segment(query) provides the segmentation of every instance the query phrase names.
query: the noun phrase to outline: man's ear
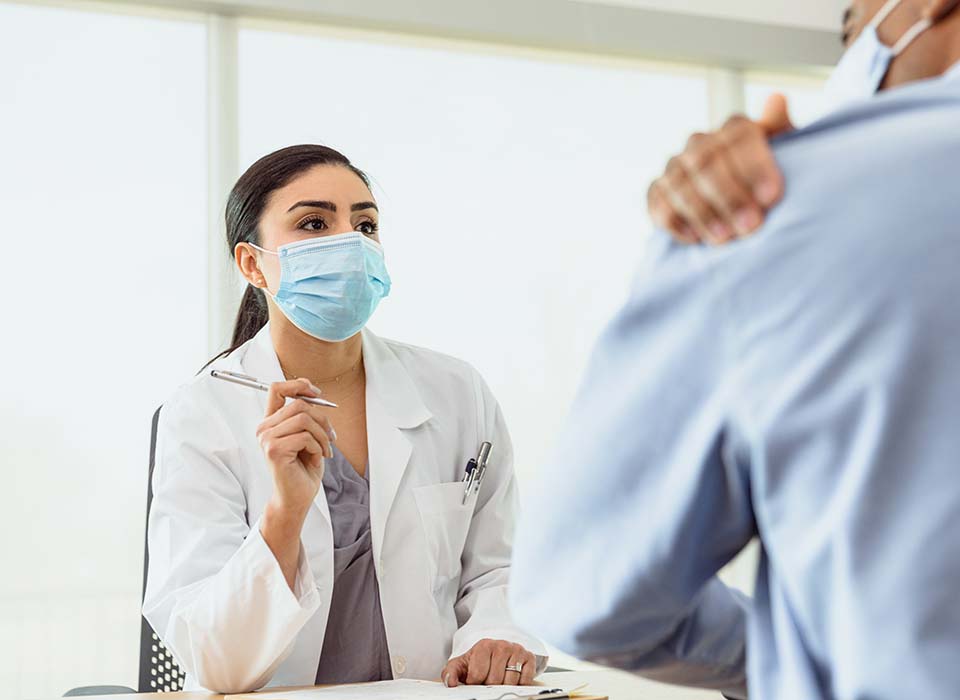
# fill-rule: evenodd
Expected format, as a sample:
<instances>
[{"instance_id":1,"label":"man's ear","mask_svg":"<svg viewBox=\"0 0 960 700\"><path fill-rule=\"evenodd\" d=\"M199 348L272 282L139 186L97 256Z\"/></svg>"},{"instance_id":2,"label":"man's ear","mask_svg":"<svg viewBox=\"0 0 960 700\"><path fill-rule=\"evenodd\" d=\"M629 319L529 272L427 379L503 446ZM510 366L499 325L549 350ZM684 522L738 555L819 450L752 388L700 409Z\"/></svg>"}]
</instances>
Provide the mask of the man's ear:
<instances>
[{"instance_id":1,"label":"man's ear","mask_svg":"<svg viewBox=\"0 0 960 700\"><path fill-rule=\"evenodd\" d=\"M926 5L923 11L923 16L936 22L942 19L960 6L960 0L926 0Z\"/></svg>"}]
</instances>

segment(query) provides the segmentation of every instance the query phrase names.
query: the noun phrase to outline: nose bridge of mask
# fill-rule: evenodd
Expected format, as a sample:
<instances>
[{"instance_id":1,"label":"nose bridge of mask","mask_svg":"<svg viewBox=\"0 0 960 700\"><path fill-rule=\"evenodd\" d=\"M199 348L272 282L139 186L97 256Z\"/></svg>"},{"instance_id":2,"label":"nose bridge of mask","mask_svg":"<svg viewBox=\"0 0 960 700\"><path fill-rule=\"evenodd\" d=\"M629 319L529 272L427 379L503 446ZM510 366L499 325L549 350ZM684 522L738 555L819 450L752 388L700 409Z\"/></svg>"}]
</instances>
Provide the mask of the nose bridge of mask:
<instances>
[{"instance_id":1,"label":"nose bridge of mask","mask_svg":"<svg viewBox=\"0 0 960 700\"><path fill-rule=\"evenodd\" d=\"M307 246L293 250L286 250L281 253L280 261L281 267L281 286L288 286L306 279L330 278L332 276L340 277L358 271L362 266L362 258L359 244L344 244L336 246Z\"/></svg>"},{"instance_id":2,"label":"nose bridge of mask","mask_svg":"<svg viewBox=\"0 0 960 700\"><path fill-rule=\"evenodd\" d=\"M324 237L282 246L279 250L281 274L280 290L318 288L330 289L333 284L343 290L372 283L379 284L385 295L389 292L389 280L382 248L377 242L362 234L358 233Z\"/></svg>"},{"instance_id":3,"label":"nose bridge of mask","mask_svg":"<svg viewBox=\"0 0 960 700\"><path fill-rule=\"evenodd\" d=\"M365 240L376 245L376 243L372 241L363 233L356 231L352 231L338 234L312 237L307 239L286 244L278 247L278 254L292 254L304 250L324 249L347 245L361 245Z\"/></svg>"},{"instance_id":4,"label":"nose bridge of mask","mask_svg":"<svg viewBox=\"0 0 960 700\"><path fill-rule=\"evenodd\" d=\"M382 253L382 246L362 233L354 231L338 234L311 238L282 245L275 251L271 251L251 242L247 243L252 247L261 252L280 257L293 254L301 251L330 248L350 243L361 245L368 245Z\"/></svg>"},{"instance_id":5,"label":"nose bridge of mask","mask_svg":"<svg viewBox=\"0 0 960 700\"><path fill-rule=\"evenodd\" d=\"M311 258L316 259L318 253L342 249L351 249L363 246L369 246L383 257L382 248L379 243L358 232L349 232L347 233L311 238L282 245L275 251L271 251L251 242L249 244L258 251L278 257L281 263L281 271L286 267L292 267L289 262L293 259L312 254Z\"/></svg>"}]
</instances>

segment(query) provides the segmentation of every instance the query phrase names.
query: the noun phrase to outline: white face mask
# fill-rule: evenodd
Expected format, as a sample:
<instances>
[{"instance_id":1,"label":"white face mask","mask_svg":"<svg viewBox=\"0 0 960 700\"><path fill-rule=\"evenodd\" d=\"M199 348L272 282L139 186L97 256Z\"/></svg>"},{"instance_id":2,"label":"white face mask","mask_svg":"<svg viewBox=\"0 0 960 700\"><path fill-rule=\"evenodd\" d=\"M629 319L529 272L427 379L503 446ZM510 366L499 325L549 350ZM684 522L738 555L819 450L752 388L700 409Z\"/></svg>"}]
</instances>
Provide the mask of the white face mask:
<instances>
[{"instance_id":1,"label":"white face mask","mask_svg":"<svg viewBox=\"0 0 960 700\"><path fill-rule=\"evenodd\" d=\"M834 70L825 87L826 96L830 105L836 108L844 106L848 103L870 97L878 91L889 69L892 60L903 52L915 39L932 26L933 22L929 19L923 19L912 26L892 48L882 44L877 34L878 28L899 4L903 0L888 0L846 52Z\"/></svg>"}]
</instances>

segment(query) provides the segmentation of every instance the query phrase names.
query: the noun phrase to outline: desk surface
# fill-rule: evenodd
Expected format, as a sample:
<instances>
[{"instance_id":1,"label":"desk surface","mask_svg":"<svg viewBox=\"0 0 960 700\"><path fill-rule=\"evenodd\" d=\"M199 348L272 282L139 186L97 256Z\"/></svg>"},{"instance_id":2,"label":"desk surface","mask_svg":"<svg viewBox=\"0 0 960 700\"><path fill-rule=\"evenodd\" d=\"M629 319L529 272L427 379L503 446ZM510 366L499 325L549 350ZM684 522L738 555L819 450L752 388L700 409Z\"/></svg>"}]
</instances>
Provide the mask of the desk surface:
<instances>
[{"instance_id":1,"label":"desk surface","mask_svg":"<svg viewBox=\"0 0 960 700\"><path fill-rule=\"evenodd\" d=\"M567 672L549 673L541 675L537 680L546 685L575 686L585 683L590 684L586 691L592 694L609 696L609 700L723 700L719 693L675 687L649 681L622 672L601 670L601 671ZM196 691L191 692L114 695L88 697L84 700L222 700L222 695Z\"/></svg>"}]
</instances>

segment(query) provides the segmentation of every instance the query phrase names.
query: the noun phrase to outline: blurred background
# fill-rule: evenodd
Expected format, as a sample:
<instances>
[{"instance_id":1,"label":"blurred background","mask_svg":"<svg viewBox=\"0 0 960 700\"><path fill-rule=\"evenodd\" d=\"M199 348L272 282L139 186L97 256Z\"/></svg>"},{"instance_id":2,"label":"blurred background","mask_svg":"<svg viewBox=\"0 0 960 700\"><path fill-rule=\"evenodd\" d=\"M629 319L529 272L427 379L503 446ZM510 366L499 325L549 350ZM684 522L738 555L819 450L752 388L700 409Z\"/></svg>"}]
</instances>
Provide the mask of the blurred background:
<instances>
[{"instance_id":1,"label":"blurred background","mask_svg":"<svg viewBox=\"0 0 960 700\"><path fill-rule=\"evenodd\" d=\"M649 230L644 204L647 185L692 132L715 126L735 111L756 115L770 92L785 92L800 125L817 118L822 80L839 55L842 1L688 0L328 0L23 3L0 0L0 187L7 300L2 354L4 383L0 396L0 555L0 685L16 698L58 694L73 686L100 683L136 684L149 429L153 409L226 345L241 288L227 258L221 215L227 191L246 166L273 149L305 141L339 148L373 177L394 290L370 323L382 335L458 355L477 366L498 396L513 434L521 490L536 489L534 476L562 422L596 334L623 299ZM754 571L749 554L729 569L727 579L749 591Z\"/></svg>"}]
</instances>

